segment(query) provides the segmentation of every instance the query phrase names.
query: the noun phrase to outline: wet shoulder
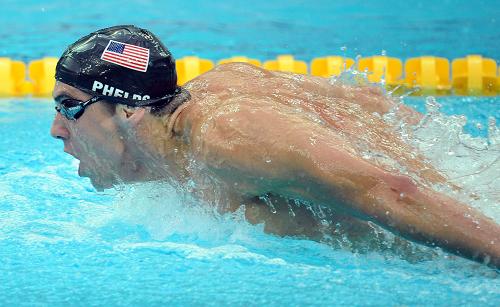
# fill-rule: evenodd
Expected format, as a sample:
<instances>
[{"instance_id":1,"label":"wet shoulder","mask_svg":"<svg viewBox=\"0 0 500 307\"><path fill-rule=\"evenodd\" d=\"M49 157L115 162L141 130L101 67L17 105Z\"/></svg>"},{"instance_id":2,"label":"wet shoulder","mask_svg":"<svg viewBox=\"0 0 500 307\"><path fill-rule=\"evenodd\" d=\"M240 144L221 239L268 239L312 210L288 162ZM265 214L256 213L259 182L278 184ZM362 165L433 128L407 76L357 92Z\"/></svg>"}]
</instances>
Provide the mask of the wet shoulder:
<instances>
[{"instance_id":1,"label":"wet shoulder","mask_svg":"<svg viewBox=\"0 0 500 307\"><path fill-rule=\"evenodd\" d=\"M261 68L245 63L229 63L216 66L215 68L206 73L201 75L187 83L186 87L188 90L196 95L211 94L216 94L227 95L233 93L245 94L244 93L252 90L255 86L254 82L258 81L259 82L273 77L273 73Z\"/></svg>"},{"instance_id":2,"label":"wet shoulder","mask_svg":"<svg viewBox=\"0 0 500 307\"><path fill-rule=\"evenodd\" d=\"M186 84L185 87L190 93L191 97L190 104L190 120L195 131L201 129L211 123L218 121L223 117L230 114L235 117L242 113L241 110L249 107L256 108L276 102L271 99L266 99L272 85L264 85L268 79L272 78L273 73L258 67L244 63L228 63L216 67L212 70L194 79Z\"/></svg>"}]
</instances>

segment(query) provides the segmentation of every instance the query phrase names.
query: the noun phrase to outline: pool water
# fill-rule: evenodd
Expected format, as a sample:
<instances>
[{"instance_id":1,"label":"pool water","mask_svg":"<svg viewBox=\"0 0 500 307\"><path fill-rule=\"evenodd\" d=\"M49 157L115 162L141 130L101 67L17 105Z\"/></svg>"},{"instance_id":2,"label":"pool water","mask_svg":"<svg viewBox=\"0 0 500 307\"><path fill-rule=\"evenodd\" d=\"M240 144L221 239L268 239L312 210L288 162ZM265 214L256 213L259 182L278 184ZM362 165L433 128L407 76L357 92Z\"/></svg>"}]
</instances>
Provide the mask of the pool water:
<instances>
[{"instance_id":1,"label":"pool water","mask_svg":"<svg viewBox=\"0 0 500 307\"><path fill-rule=\"evenodd\" d=\"M250 226L239 215L216 216L196 206L185 206L185 199L167 186L148 184L124 187L120 190L95 193L88 180L77 177L77 162L62 152L62 144L50 138L48 132L54 111L50 100L4 100L0 102L0 149L2 156L0 164L0 302L4 305L62 304L91 305L150 305L167 303L177 305L195 304L210 305L306 305L379 305L384 306L407 305L498 305L500 301L500 279L497 273L487 267L441 253L433 259L415 263L378 253L356 254L304 239L278 237L264 233L261 226ZM460 113L477 112L476 104L499 103L498 99L473 99L469 108L463 107ZM440 100L445 111L455 111L452 105L463 98ZM489 113L484 111L467 115L479 122ZM422 99L412 99L413 104L422 103Z\"/></svg>"},{"instance_id":2,"label":"pool water","mask_svg":"<svg viewBox=\"0 0 500 307\"><path fill-rule=\"evenodd\" d=\"M500 39L499 23L500 7L497 0L444 0L439 2L424 0L409 2L395 0L375 1L353 0L349 1L311 0L274 1L256 0L249 5L238 1L207 2L202 0L174 1L129 0L126 5L118 1L80 1L76 3L60 0L50 1L28 0L21 3L14 0L3 0L0 22L0 55L26 60L48 56L60 56L65 47L80 37L98 29L118 24L133 24L147 28L157 34L176 57L195 55L214 60L235 55L244 55L263 60L272 58L283 53L292 54L301 60L310 60L314 57L345 53L341 49L347 48L346 55L353 57L360 55L367 56L380 54L385 50L388 56L404 58L426 55L442 56L450 59L471 54L478 54L498 60L500 56L500 50L497 43Z\"/></svg>"},{"instance_id":3,"label":"pool water","mask_svg":"<svg viewBox=\"0 0 500 307\"><path fill-rule=\"evenodd\" d=\"M482 265L426 248L421 253L435 255L423 261L409 261L394 255L377 253L358 254L301 238L283 238L263 233L261 225L251 226L238 214L219 216L165 184L157 183L133 185L97 193L86 179L77 177L77 160L63 153L61 142L50 137L49 130L54 111L52 102L47 99L0 99L0 304L7 306L60 305L265 305L462 306L500 306L500 277L497 272ZM177 57L192 54L213 59L240 54L265 59L287 51L303 59L334 53L345 45L349 56L378 54L384 50L390 55L403 57L432 54L450 58L476 53L499 59L500 55L495 43L500 38L495 1L446 1L436 5L434 1L418 1L410 7L397 1L375 2L349 1L285 2L253 1L250 9L237 3L192 1L181 5L172 2L132 1L118 11L116 1L71 3L66 1L25 1L23 6L9 0L3 4L0 21L0 55L26 60L59 55L68 44L94 29L120 23L133 23L153 30L164 40ZM494 121L500 118L500 98L445 97L437 99L441 109L426 109L427 98L407 97L404 102L432 115L427 125L418 130L418 143L433 161L451 161L444 171L460 179L477 164L490 165L485 171L460 182L469 190L480 191L487 201L472 204L499 222L500 218L498 163L500 139ZM460 148L461 157L450 153L452 148Z\"/></svg>"}]
</instances>

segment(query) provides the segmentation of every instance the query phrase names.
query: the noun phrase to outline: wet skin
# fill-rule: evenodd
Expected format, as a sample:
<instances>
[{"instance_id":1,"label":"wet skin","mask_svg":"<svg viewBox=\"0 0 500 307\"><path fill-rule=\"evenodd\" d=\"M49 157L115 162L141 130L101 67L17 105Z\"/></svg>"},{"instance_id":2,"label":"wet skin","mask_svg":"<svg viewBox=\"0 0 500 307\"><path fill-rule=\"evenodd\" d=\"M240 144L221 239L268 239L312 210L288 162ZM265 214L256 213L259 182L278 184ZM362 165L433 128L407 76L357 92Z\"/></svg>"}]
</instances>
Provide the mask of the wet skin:
<instances>
[{"instance_id":1,"label":"wet skin","mask_svg":"<svg viewBox=\"0 0 500 307\"><path fill-rule=\"evenodd\" d=\"M185 85L193 97L170 116L156 117L141 108L131 110L118 106L112 117L99 102L89 107L79 121L71 122L57 114L50 133L64 141L66 151L79 159L84 166L82 174L90 177L96 188L107 188L119 182L136 182L166 177L181 183L191 180L199 187L197 195L207 202L220 203L222 194L228 210L235 210L243 204L249 221L254 223L265 222L267 230L275 233L316 236L324 230L310 212L299 205L294 216L289 213L290 199L296 199L330 209L332 225L341 225L335 231L354 240L374 234L368 222L377 224L405 238L431 246L437 245L450 252L497 267L500 265L500 226L471 208L432 189L433 184L447 182L445 178L411 148L380 116L395 105L375 89L335 85L322 78L270 72L245 64L229 64L218 67ZM63 83L58 83L54 91L55 97L65 92L83 100L89 96ZM418 119L418 115L401 106L397 115L412 123ZM269 203L274 204L275 210L270 210Z\"/></svg>"}]
</instances>

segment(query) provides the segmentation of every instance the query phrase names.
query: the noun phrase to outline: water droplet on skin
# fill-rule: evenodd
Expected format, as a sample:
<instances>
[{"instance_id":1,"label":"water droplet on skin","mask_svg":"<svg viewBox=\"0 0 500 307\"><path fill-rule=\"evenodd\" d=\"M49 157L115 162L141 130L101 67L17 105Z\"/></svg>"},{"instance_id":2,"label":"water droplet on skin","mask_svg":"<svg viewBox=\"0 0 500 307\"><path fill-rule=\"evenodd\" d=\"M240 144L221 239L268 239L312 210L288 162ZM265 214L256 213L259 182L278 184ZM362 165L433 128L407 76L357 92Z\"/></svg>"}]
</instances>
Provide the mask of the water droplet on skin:
<instances>
[{"instance_id":1,"label":"water droplet on skin","mask_svg":"<svg viewBox=\"0 0 500 307\"><path fill-rule=\"evenodd\" d=\"M272 203L271 199L266 195L267 196L262 196L258 198L263 201L264 201L265 204L270 208L271 212L271 213L275 214L278 212Z\"/></svg>"},{"instance_id":2,"label":"water droplet on skin","mask_svg":"<svg viewBox=\"0 0 500 307\"><path fill-rule=\"evenodd\" d=\"M297 216L296 215L291 205L289 204L291 203L287 203L289 211L289 215L293 217Z\"/></svg>"}]
</instances>

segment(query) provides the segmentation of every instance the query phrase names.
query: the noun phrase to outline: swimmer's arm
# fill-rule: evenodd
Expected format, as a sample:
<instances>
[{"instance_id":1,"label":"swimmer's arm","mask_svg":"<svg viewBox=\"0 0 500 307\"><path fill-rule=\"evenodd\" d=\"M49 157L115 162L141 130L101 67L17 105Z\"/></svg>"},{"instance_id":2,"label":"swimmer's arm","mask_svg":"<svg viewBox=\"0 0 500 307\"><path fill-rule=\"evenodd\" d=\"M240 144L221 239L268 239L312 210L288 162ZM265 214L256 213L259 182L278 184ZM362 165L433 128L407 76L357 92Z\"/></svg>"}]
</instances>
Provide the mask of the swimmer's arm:
<instances>
[{"instance_id":1,"label":"swimmer's arm","mask_svg":"<svg viewBox=\"0 0 500 307\"><path fill-rule=\"evenodd\" d=\"M338 157L344 166L340 167L333 171L323 167L314 167L329 162L332 150L329 148L312 153L310 162L305 162L313 180L309 190L314 190L313 185L319 187L312 196L325 202L328 200L321 195L328 195L333 199L342 195L339 203L352 209L353 213L366 220L370 220L406 238L431 246L438 246L449 252L474 260L486 263L500 269L500 226L477 211L447 196L415 183L407 177L388 173L371 166L366 166L362 160L340 153ZM328 185L333 193L328 193Z\"/></svg>"},{"instance_id":2,"label":"swimmer's arm","mask_svg":"<svg viewBox=\"0 0 500 307\"><path fill-rule=\"evenodd\" d=\"M234 188L252 196L275 193L288 197L297 197L331 206L339 212L372 221L409 239L432 246L439 246L448 251L478 261L490 260L490 265L500 267L500 228L498 224L463 204L423 186L419 186L406 177L388 173L368 163L356 155L343 140L329 130L318 125L312 125L300 118L277 112L264 104L258 108L241 107L238 113L223 112L205 133L203 148L208 163L216 173L228 182L235 183Z\"/></svg>"}]
</instances>

